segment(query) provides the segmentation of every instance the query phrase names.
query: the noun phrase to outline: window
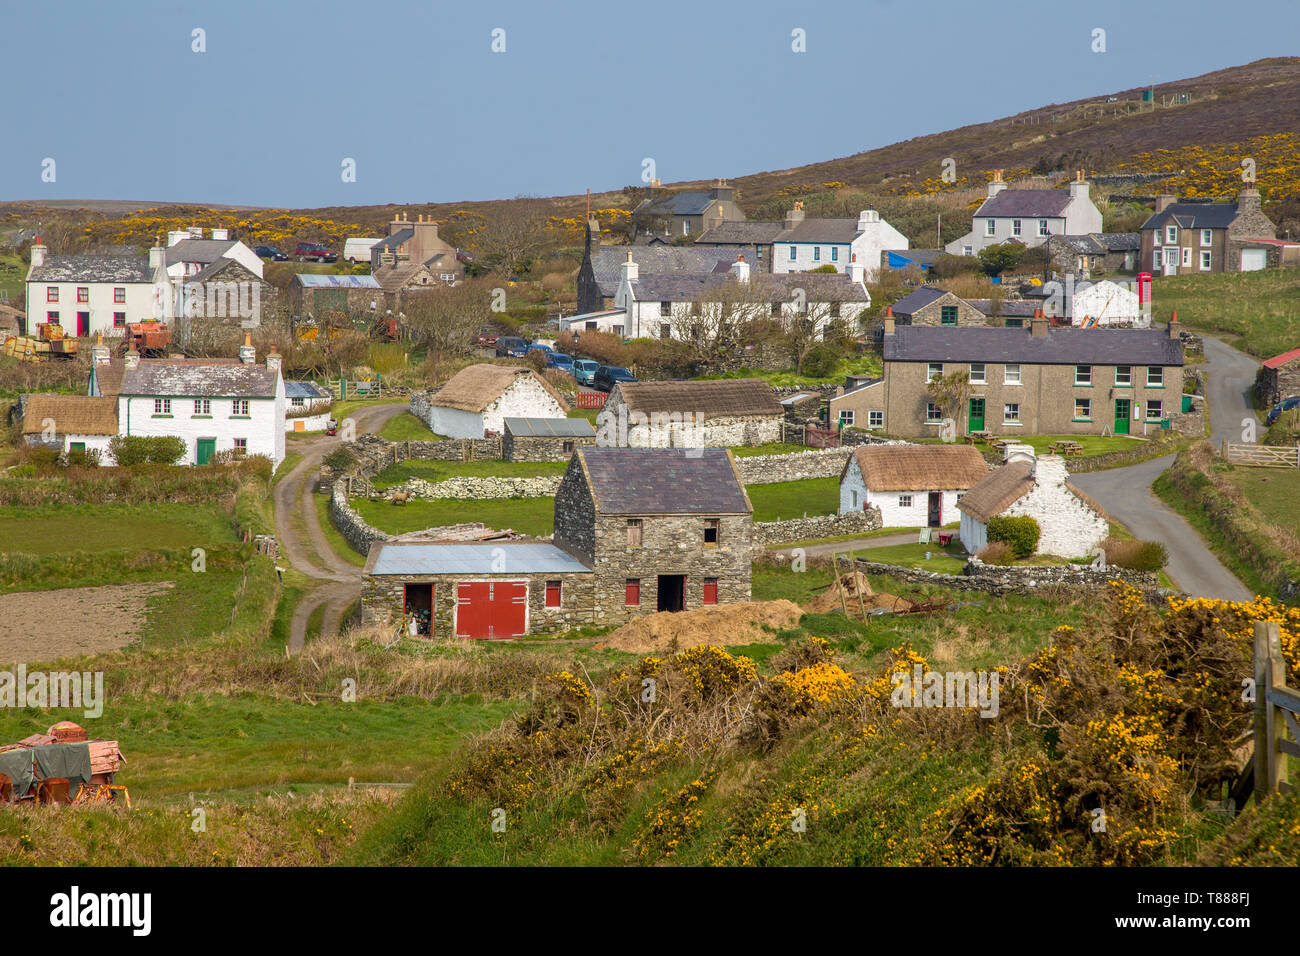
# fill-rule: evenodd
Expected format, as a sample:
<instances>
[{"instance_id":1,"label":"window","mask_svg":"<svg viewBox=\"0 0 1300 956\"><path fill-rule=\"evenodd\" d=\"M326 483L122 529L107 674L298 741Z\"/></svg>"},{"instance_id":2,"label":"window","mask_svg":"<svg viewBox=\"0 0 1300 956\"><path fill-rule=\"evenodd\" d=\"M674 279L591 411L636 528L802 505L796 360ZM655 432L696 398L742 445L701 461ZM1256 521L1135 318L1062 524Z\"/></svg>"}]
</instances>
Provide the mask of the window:
<instances>
[{"instance_id":1,"label":"window","mask_svg":"<svg viewBox=\"0 0 1300 956\"><path fill-rule=\"evenodd\" d=\"M703 579L702 600L702 605L716 605L718 602L718 579L715 577L707 577Z\"/></svg>"},{"instance_id":2,"label":"window","mask_svg":"<svg viewBox=\"0 0 1300 956\"><path fill-rule=\"evenodd\" d=\"M1200 269L1203 271L1209 271L1211 268L1211 251L1205 250L1200 253Z\"/></svg>"},{"instance_id":3,"label":"window","mask_svg":"<svg viewBox=\"0 0 1300 956\"><path fill-rule=\"evenodd\" d=\"M1004 368L1004 384L1011 385L1017 385L1021 384L1021 366L1017 363L1009 363Z\"/></svg>"},{"instance_id":4,"label":"window","mask_svg":"<svg viewBox=\"0 0 1300 956\"><path fill-rule=\"evenodd\" d=\"M1074 419L1083 421L1090 420L1091 416L1091 399L1076 399L1074 403Z\"/></svg>"},{"instance_id":5,"label":"window","mask_svg":"<svg viewBox=\"0 0 1300 956\"><path fill-rule=\"evenodd\" d=\"M851 409L840 409L838 419L845 427L852 426L855 422L855 411Z\"/></svg>"},{"instance_id":6,"label":"window","mask_svg":"<svg viewBox=\"0 0 1300 956\"><path fill-rule=\"evenodd\" d=\"M292 397L290 400L291 405L296 408L305 407L305 397ZM196 405L199 403L196 399Z\"/></svg>"},{"instance_id":7,"label":"window","mask_svg":"<svg viewBox=\"0 0 1300 956\"><path fill-rule=\"evenodd\" d=\"M821 250L819 246L813 246L813 261L820 261L821 257Z\"/></svg>"},{"instance_id":8,"label":"window","mask_svg":"<svg viewBox=\"0 0 1300 956\"><path fill-rule=\"evenodd\" d=\"M1192 249L1189 247L1184 247L1181 251L1181 266L1190 266L1192 262Z\"/></svg>"},{"instance_id":9,"label":"window","mask_svg":"<svg viewBox=\"0 0 1300 956\"><path fill-rule=\"evenodd\" d=\"M1019 424L1020 420L1019 403L1006 403L1004 406L1004 424Z\"/></svg>"},{"instance_id":10,"label":"window","mask_svg":"<svg viewBox=\"0 0 1300 956\"><path fill-rule=\"evenodd\" d=\"M249 399L234 399L232 403L232 415L237 416L248 416L250 407Z\"/></svg>"},{"instance_id":11,"label":"window","mask_svg":"<svg viewBox=\"0 0 1300 956\"><path fill-rule=\"evenodd\" d=\"M58 325L60 321L60 312L51 310L47 312L47 321Z\"/></svg>"},{"instance_id":12,"label":"window","mask_svg":"<svg viewBox=\"0 0 1300 956\"><path fill-rule=\"evenodd\" d=\"M562 453L566 455L570 455L574 452L575 444L573 440L564 440L562 443Z\"/></svg>"},{"instance_id":13,"label":"window","mask_svg":"<svg viewBox=\"0 0 1300 956\"><path fill-rule=\"evenodd\" d=\"M245 457L247 453L247 439L238 437L234 439L234 457L239 458Z\"/></svg>"},{"instance_id":14,"label":"window","mask_svg":"<svg viewBox=\"0 0 1300 956\"><path fill-rule=\"evenodd\" d=\"M946 326L956 326L958 323L958 308L955 306L941 306L940 324Z\"/></svg>"},{"instance_id":15,"label":"window","mask_svg":"<svg viewBox=\"0 0 1300 956\"><path fill-rule=\"evenodd\" d=\"M668 317L672 315L671 302L669 301L660 301L660 313L661 317Z\"/></svg>"},{"instance_id":16,"label":"window","mask_svg":"<svg viewBox=\"0 0 1300 956\"><path fill-rule=\"evenodd\" d=\"M77 303L89 303L89 291L88 287L77 287L76 294Z\"/></svg>"},{"instance_id":17,"label":"window","mask_svg":"<svg viewBox=\"0 0 1300 956\"><path fill-rule=\"evenodd\" d=\"M873 410L868 412L868 424L870 428L883 428L883 410Z\"/></svg>"},{"instance_id":18,"label":"window","mask_svg":"<svg viewBox=\"0 0 1300 956\"><path fill-rule=\"evenodd\" d=\"M933 381L943 376L943 362L935 363L933 362L928 364L927 381Z\"/></svg>"},{"instance_id":19,"label":"window","mask_svg":"<svg viewBox=\"0 0 1300 956\"><path fill-rule=\"evenodd\" d=\"M1012 236L1021 236L1021 220L1015 219L1012 223Z\"/></svg>"},{"instance_id":20,"label":"window","mask_svg":"<svg viewBox=\"0 0 1300 956\"><path fill-rule=\"evenodd\" d=\"M197 416L211 416L211 400L206 398L194 399L193 414Z\"/></svg>"},{"instance_id":21,"label":"window","mask_svg":"<svg viewBox=\"0 0 1300 956\"><path fill-rule=\"evenodd\" d=\"M990 218L985 221L985 236L991 237L995 235L995 224L994 220Z\"/></svg>"},{"instance_id":22,"label":"window","mask_svg":"<svg viewBox=\"0 0 1300 956\"><path fill-rule=\"evenodd\" d=\"M851 490L851 500L852 508L856 510L858 506L858 492L855 490Z\"/></svg>"},{"instance_id":23,"label":"window","mask_svg":"<svg viewBox=\"0 0 1300 956\"><path fill-rule=\"evenodd\" d=\"M703 533L703 542L707 545L712 545L716 546L719 542L720 526L720 519L705 519Z\"/></svg>"},{"instance_id":24,"label":"window","mask_svg":"<svg viewBox=\"0 0 1300 956\"><path fill-rule=\"evenodd\" d=\"M1171 225L1165 227L1166 238L1165 241L1169 244L1175 244L1178 240L1178 227Z\"/></svg>"},{"instance_id":25,"label":"window","mask_svg":"<svg viewBox=\"0 0 1300 956\"><path fill-rule=\"evenodd\" d=\"M1212 245L1212 229L1202 229L1200 232L1200 246L1208 246Z\"/></svg>"},{"instance_id":26,"label":"window","mask_svg":"<svg viewBox=\"0 0 1300 956\"><path fill-rule=\"evenodd\" d=\"M969 380L970 384L986 384L986 367L985 363L970 363Z\"/></svg>"},{"instance_id":27,"label":"window","mask_svg":"<svg viewBox=\"0 0 1300 956\"><path fill-rule=\"evenodd\" d=\"M545 607L552 608L557 608L561 607L561 596L562 582L558 580L546 581L545 588Z\"/></svg>"},{"instance_id":28,"label":"window","mask_svg":"<svg viewBox=\"0 0 1300 956\"><path fill-rule=\"evenodd\" d=\"M1163 367L1156 366L1147 368L1146 387L1164 387L1164 376Z\"/></svg>"},{"instance_id":29,"label":"window","mask_svg":"<svg viewBox=\"0 0 1300 956\"><path fill-rule=\"evenodd\" d=\"M643 519L637 518L627 519L627 545L630 547L640 547L642 543L642 537Z\"/></svg>"},{"instance_id":30,"label":"window","mask_svg":"<svg viewBox=\"0 0 1300 956\"><path fill-rule=\"evenodd\" d=\"M926 424L942 424L942 410L934 403L927 403Z\"/></svg>"},{"instance_id":31,"label":"window","mask_svg":"<svg viewBox=\"0 0 1300 956\"><path fill-rule=\"evenodd\" d=\"M1158 248L1153 251L1153 267L1156 269L1162 269L1162 250Z\"/></svg>"},{"instance_id":32,"label":"window","mask_svg":"<svg viewBox=\"0 0 1300 956\"><path fill-rule=\"evenodd\" d=\"M640 589L640 579L634 578L629 578L625 580L625 606L639 606L641 602Z\"/></svg>"},{"instance_id":33,"label":"window","mask_svg":"<svg viewBox=\"0 0 1300 956\"><path fill-rule=\"evenodd\" d=\"M114 328L124 328L126 324L126 312L113 312L113 324Z\"/></svg>"},{"instance_id":34,"label":"window","mask_svg":"<svg viewBox=\"0 0 1300 956\"><path fill-rule=\"evenodd\" d=\"M663 322L665 323L660 323L660 327L659 331L661 339L669 339L671 336L671 323Z\"/></svg>"},{"instance_id":35,"label":"window","mask_svg":"<svg viewBox=\"0 0 1300 956\"><path fill-rule=\"evenodd\" d=\"M836 302L829 307L829 317L833 319L837 319L841 317L842 313L842 303Z\"/></svg>"},{"instance_id":36,"label":"window","mask_svg":"<svg viewBox=\"0 0 1300 956\"><path fill-rule=\"evenodd\" d=\"M796 246L792 245L789 248L789 257L790 261L795 261L797 256Z\"/></svg>"},{"instance_id":37,"label":"window","mask_svg":"<svg viewBox=\"0 0 1300 956\"><path fill-rule=\"evenodd\" d=\"M171 400L168 398L154 398L154 415L171 415Z\"/></svg>"},{"instance_id":38,"label":"window","mask_svg":"<svg viewBox=\"0 0 1300 956\"><path fill-rule=\"evenodd\" d=\"M1004 327L1009 328L1023 328L1023 319L1018 317L1014 318L1004 318Z\"/></svg>"},{"instance_id":39,"label":"window","mask_svg":"<svg viewBox=\"0 0 1300 956\"><path fill-rule=\"evenodd\" d=\"M1092 367L1088 365L1076 365L1074 384L1077 386L1092 386Z\"/></svg>"},{"instance_id":40,"label":"window","mask_svg":"<svg viewBox=\"0 0 1300 956\"><path fill-rule=\"evenodd\" d=\"M1038 222L1038 236L1049 236L1048 220L1044 219L1040 219Z\"/></svg>"},{"instance_id":41,"label":"window","mask_svg":"<svg viewBox=\"0 0 1300 956\"><path fill-rule=\"evenodd\" d=\"M1115 374L1115 385L1121 387L1131 387L1132 383L1132 366L1117 366Z\"/></svg>"},{"instance_id":42,"label":"window","mask_svg":"<svg viewBox=\"0 0 1300 956\"><path fill-rule=\"evenodd\" d=\"M973 256L973 246L965 245L963 248L963 256Z\"/></svg>"},{"instance_id":43,"label":"window","mask_svg":"<svg viewBox=\"0 0 1300 956\"><path fill-rule=\"evenodd\" d=\"M59 289L55 286L47 286L47 302L52 303L59 303Z\"/></svg>"},{"instance_id":44,"label":"window","mask_svg":"<svg viewBox=\"0 0 1300 956\"><path fill-rule=\"evenodd\" d=\"M898 501L898 506L901 508L911 508L913 505L913 495L900 495Z\"/></svg>"},{"instance_id":45,"label":"window","mask_svg":"<svg viewBox=\"0 0 1300 956\"><path fill-rule=\"evenodd\" d=\"M831 249L831 259L834 263L838 261L838 247L834 246Z\"/></svg>"},{"instance_id":46,"label":"window","mask_svg":"<svg viewBox=\"0 0 1300 956\"><path fill-rule=\"evenodd\" d=\"M1146 404L1146 420L1157 421L1163 417L1163 405L1162 401L1154 400L1148 400Z\"/></svg>"},{"instance_id":47,"label":"window","mask_svg":"<svg viewBox=\"0 0 1300 956\"><path fill-rule=\"evenodd\" d=\"M689 220L683 220L682 227L683 225L683 235L689 235L690 231L690 224Z\"/></svg>"}]
</instances>

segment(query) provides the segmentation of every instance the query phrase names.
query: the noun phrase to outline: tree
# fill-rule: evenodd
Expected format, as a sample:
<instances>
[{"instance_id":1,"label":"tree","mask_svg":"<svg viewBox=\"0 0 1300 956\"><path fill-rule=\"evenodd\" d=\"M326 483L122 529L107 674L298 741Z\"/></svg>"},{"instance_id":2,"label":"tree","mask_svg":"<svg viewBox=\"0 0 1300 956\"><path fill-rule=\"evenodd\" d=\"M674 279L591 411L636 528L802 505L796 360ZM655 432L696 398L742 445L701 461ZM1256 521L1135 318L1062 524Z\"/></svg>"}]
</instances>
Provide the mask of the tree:
<instances>
[{"instance_id":1,"label":"tree","mask_svg":"<svg viewBox=\"0 0 1300 956\"><path fill-rule=\"evenodd\" d=\"M515 201L499 204L492 209L490 217L485 217L483 224L468 233L470 245L482 260L479 264L499 274L509 277L527 270L532 261L547 243L547 226L543 208L538 201L517 197Z\"/></svg>"},{"instance_id":2,"label":"tree","mask_svg":"<svg viewBox=\"0 0 1300 956\"><path fill-rule=\"evenodd\" d=\"M956 430L972 391L967 370L953 372L931 379L927 384L927 391L932 401L940 410L944 419L943 431L941 437L948 441L956 439Z\"/></svg>"},{"instance_id":3,"label":"tree","mask_svg":"<svg viewBox=\"0 0 1300 956\"><path fill-rule=\"evenodd\" d=\"M446 286L408 296L404 304L401 325L412 342L427 347L429 351L449 356L462 356L472 353L480 329L492 320L493 284L487 280L467 280L453 286Z\"/></svg>"},{"instance_id":4,"label":"tree","mask_svg":"<svg viewBox=\"0 0 1300 956\"><path fill-rule=\"evenodd\" d=\"M751 341L748 334L752 323L761 318L770 316L771 306L762 283L752 279L746 282L730 280L719 281L684 308L675 307L670 321L674 336L689 346L704 364L721 367L739 355L742 348Z\"/></svg>"},{"instance_id":5,"label":"tree","mask_svg":"<svg viewBox=\"0 0 1300 956\"><path fill-rule=\"evenodd\" d=\"M978 258L986 274L993 276L998 276L1004 271L1015 267L1020 261L1025 251L1025 247L1016 242L1005 242L985 247L979 251Z\"/></svg>"}]
</instances>

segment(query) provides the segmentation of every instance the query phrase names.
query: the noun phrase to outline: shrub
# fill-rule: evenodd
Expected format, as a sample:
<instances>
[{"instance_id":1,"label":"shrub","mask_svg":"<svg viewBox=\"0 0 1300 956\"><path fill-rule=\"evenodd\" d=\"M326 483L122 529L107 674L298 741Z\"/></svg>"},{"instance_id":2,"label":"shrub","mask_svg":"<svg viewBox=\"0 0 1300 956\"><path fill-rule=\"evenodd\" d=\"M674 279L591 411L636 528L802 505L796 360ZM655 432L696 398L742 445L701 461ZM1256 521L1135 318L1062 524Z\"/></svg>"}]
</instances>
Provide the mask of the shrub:
<instances>
[{"instance_id":1,"label":"shrub","mask_svg":"<svg viewBox=\"0 0 1300 956\"><path fill-rule=\"evenodd\" d=\"M324 463L335 472L346 472L355 465L357 460L351 451L344 447L339 447L324 458Z\"/></svg>"},{"instance_id":2,"label":"shrub","mask_svg":"<svg viewBox=\"0 0 1300 956\"><path fill-rule=\"evenodd\" d=\"M1168 559L1167 549L1162 543L1151 541L1123 541L1110 537L1103 542L1102 549L1106 555L1107 563L1114 566L1139 571L1158 571L1167 565Z\"/></svg>"},{"instance_id":3,"label":"shrub","mask_svg":"<svg viewBox=\"0 0 1300 956\"><path fill-rule=\"evenodd\" d=\"M116 436L110 440L109 450L119 466L131 466L147 463L172 465L181 460L187 454L184 440L177 436Z\"/></svg>"},{"instance_id":4,"label":"shrub","mask_svg":"<svg viewBox=\"0 0 1300 956\"><path fill-rule=\"evenodd\" d=\"M1003 566L1011 565L1015 559L1015 555L1011 546L1005 542L999 541L987 545L974 555L985 564Z\"/></svg>"},{"instance_id":5,"label":"shrub","mask_svg":"<svg viewBox=\"0 0 1300 956\"><path fill-rule=\"evenodd\" d=\"M1004 542L1009 545L1016 558L1026 558L1035 553L1040 536L1040 528L1036 520L1029 516L998 516L992 518L988 524L988 543Z\"/></svg>"},{"instance_id":6,"label":"shrub","mask_svg":"<svg viewBox=\"0 0 1300 956\"><path fill-rule=\"evenodd\" d=\"M99 449L71 448L59 457L59 464L65 467L96 467L100 464L101 458Z\"/></svg>"},{"instance_id":7,"label":"shrub","mask_svg":"<svg viewBox=\"0 0 1300 956\"><path fill-rule=\"evenodd\" d=\"M841 357L834 349L824 345L819 345L810 350L803 362L802 371L804 375L815 378L826 378L833 374L839 364Z\"/></svg>"}]
</instances>

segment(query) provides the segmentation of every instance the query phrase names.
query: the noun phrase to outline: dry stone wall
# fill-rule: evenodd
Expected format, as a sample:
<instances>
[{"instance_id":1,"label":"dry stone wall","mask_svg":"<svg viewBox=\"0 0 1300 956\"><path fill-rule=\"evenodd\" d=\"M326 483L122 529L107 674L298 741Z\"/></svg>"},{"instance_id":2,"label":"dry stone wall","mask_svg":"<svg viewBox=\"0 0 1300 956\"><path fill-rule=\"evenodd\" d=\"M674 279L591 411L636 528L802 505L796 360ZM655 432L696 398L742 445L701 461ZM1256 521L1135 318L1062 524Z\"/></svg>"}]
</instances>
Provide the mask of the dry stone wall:
<instances>
[{"instance_id":1,"label":"dry stone wall","mask_svg":"<svg viewBox=\"0 0 1300 956\"><path fill-rule=\"evenodd\" d=\"M771 522L755 523L753 535L756 547L821 538L864 533L877 530L883 526L879 508L865 510Z\"/></svg>"},{"instance_id":2,"label":"dry stone wall","mask_svg":"<svg viewBox=\"0 0 1300 956\"><path fill-rule=\"evenodd\" d=\"M976 558L971 558L960 575L938 573L858 558L859 570L872 575L886 575L911 583L959 590L978 591L994 595L1013 594L1035 595L1046 586L1058 586L1077 589L1096 589L1109 587L1110 582L1118 580L1138 588L1150 599L1178 593L1158 587L1158 575L1154 572L1141 572L1115 567L1099 569L1084 565L1020 566L998 566L985 564Z\"/></svg>"}]
</instances>

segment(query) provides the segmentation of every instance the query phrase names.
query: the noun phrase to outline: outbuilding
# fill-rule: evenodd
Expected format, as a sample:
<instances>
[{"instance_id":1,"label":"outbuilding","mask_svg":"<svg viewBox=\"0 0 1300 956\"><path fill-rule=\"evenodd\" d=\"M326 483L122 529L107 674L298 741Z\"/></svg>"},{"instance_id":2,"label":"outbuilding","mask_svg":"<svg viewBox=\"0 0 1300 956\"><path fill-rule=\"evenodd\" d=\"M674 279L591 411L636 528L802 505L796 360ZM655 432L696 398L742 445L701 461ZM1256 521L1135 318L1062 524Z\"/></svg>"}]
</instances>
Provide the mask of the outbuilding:
<instances>
[{"instance_id":1,"label":"outbuilding","mask_svg":"<svg viewBox=\"0 0 1300 956\"><path fill-rule=\"evenodd\" d=\"M614 386L597 421L599 427L597 444L606 447L724 447L761 445L781 440L785 410L770 385L759 378L709 381L624 382Z\"/></svg>"},{"instance_id":2,"label":"outbuilding","mask_svg":"<svg viewBox=\"0 0 1300 956\"><path fill-rule=\"evenodd\" d=\"M584 418L530 418L508 417L504 419L504 431L502 441L503 459L511 461L568 461L577 447L595 445L596 431L591 422Z\"/></svg>"},{"instance_id":3,"label":"outbuilding","mask_svg":"<svg viewBox=\"0 0 1300 956\"><path fill-rule=\"evenodd\" d=\"M503 433L505 417L564 418L570 409L558 389L529 367L477 364L461 370L427 400L427 424L434 433L451 438L482 439L488 432Z\"/></svg>"},{"instance_id":4,"label":"outbuilding","mask_svg":"<svg viewBox=\"0 0 1300 956\"><path fill-rule=\"evenodd\" d=\"M880 509L883 527L939 527L958 518L957 506L962 496L987 476L988 466L982 455L971 445L880 445L859 447L847 460L840 478L840 513L874 508Z\"/></svg>"},{"instance_id":5,"label":"outbuilding","mask_svg":"<svg viewBox=\"0 0 1300 956\"><path fill-rule=\"evenodd\" d=\"M77 450L99 452L101 464L113 464L108 445L118 432L117 401L116 397L99 397L53 394L33 394L26 397L22 429L23 441L29 445L44 445L54 448L62 454Z\"/></svg>"}]
</instances>

